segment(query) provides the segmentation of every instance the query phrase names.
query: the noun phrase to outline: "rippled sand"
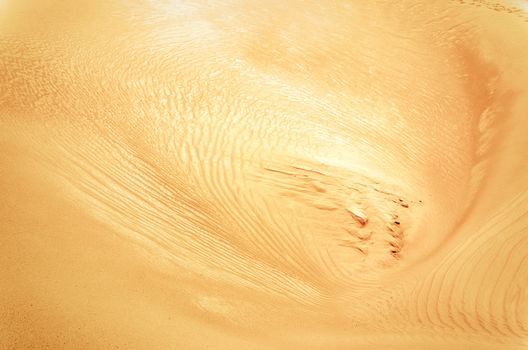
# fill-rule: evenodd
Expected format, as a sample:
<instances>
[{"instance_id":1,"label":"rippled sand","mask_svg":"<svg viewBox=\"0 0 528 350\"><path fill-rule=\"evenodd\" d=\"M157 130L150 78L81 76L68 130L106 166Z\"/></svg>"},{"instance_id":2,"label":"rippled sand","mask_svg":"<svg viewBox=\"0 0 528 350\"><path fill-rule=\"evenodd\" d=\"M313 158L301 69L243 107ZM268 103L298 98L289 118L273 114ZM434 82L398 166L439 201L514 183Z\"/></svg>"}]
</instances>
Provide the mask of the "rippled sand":
<instances>
[{"instance_id":1,"label":"rippled sand","mask_svg":"<svg viewBox=\"0 0 528 350\"><path fill-rule=\"evenodd\" d=\"M0 343L2 349L490 349L525 349L528 345L528 16L525 2L457 1L238 1L116 0L110 1L0 0Z\"/></svg>"}]
</instances>

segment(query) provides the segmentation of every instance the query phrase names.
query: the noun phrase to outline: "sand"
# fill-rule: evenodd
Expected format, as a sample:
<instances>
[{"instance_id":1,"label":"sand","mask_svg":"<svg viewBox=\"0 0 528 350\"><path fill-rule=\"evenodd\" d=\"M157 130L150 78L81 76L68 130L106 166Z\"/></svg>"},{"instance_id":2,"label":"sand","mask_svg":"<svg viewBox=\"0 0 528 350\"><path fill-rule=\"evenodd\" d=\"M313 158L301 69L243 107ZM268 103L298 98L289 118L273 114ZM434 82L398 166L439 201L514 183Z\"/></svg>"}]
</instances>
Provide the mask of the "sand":
<instances>
[{"instance_id":1,"label":"sand","mask_svg":"<svg viewBox=\"0 0 528 350\"><path fill-rule=\"evenodd\" d=\"M458 1L353 2L349 1L97 1L0 1L0 324L0 349L411 349L522 349L528 347L528 104L528 15L521 11L523 2L502 3Z\"/></svg>"}]
</instances>

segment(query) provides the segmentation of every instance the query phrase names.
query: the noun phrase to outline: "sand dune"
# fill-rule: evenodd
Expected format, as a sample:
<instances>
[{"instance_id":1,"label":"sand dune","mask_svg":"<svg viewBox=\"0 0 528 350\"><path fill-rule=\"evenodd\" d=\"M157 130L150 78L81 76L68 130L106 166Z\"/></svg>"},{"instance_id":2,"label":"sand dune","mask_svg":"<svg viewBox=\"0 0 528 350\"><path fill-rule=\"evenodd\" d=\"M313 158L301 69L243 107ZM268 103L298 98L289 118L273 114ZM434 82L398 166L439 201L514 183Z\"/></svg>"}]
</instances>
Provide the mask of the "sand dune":
<instances>
[{"instance_id":1,"label":"sand dune","mask_svg":"<svg viewBox=\"0 0 528 350\"><path fill-rule=\"evenodd\" d=\"M0 328L0 348L11 349L461 349L525 349L528 345L528 66L528 15L521 10L524 2L454 1L233 1L126 0L73 2L24 0L0 2Z\"/></svg>"}]
</instances>

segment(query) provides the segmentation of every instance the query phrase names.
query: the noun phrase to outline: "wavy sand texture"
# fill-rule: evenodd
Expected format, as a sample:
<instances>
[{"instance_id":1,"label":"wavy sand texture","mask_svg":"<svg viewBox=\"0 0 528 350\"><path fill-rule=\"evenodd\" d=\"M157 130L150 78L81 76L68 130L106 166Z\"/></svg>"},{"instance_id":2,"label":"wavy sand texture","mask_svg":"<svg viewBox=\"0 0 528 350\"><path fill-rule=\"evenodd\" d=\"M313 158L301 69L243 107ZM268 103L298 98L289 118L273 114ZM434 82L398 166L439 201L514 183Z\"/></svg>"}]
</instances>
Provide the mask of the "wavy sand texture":
<instances>
[{"instance_id":1,"label":"wavy sand texture","mask_svg":"<svg viewBox=\"0 0 528 350\"><path fill-rule=\"evenodd\" d=\"M522 2L462 1L252 1L114 0L110 1L0 0L0 329L1 349L411 349L523 349L528 347L528 94L528 24Z\"/></svg>"}]
</instances>

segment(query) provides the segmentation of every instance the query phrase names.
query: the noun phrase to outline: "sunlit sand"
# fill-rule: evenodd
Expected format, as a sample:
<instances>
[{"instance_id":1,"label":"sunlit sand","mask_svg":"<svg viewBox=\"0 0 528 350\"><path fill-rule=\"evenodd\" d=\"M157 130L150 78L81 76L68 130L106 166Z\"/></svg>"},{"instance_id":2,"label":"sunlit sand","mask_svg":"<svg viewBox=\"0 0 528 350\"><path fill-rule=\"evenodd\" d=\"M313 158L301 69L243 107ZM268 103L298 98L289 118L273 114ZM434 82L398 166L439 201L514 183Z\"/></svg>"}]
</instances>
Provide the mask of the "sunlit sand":
<instances>
[{"instance_id":1,"label":"sunlit sand","mask_svg":"<svg viewBox=\"0 0 528 350\"><path fill-rule=\"evenodd\" d=\"M528 23L524 2L432 1L375 2L371 1L74 1L0 0L0 289L0 349L525 349L528 343Z\"/></svg>"}]
</instances>

